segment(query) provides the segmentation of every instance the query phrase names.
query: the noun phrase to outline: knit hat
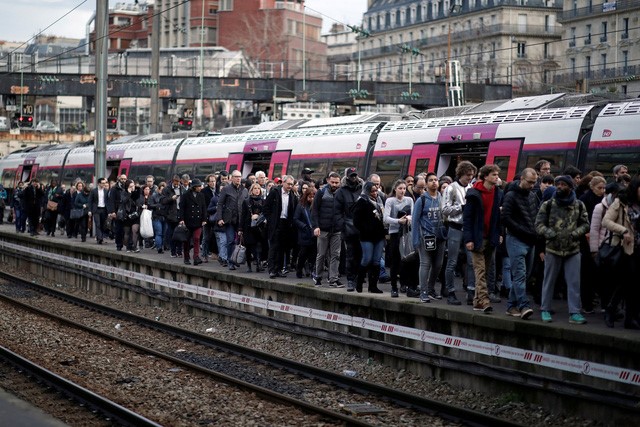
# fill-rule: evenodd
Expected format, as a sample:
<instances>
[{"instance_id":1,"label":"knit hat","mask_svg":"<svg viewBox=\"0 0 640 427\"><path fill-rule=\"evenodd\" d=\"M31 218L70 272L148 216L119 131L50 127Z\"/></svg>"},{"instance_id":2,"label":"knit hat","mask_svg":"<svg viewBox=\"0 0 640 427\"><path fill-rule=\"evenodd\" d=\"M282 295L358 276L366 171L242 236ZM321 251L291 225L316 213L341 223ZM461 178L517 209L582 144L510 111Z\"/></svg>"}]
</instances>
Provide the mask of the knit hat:
<instances>
[{"instance_id":1,"label":"knit hat","mask_svg":"<svg viewBox=\"0 0 640 427\"><path fill-rule=\"evenodd\" d=\"M555 182L556 186L559 182L562 182L566 184L570 189L574 189L575 185L574 181L570 176L566 175L560 175L555 178Z\"/></svg>"}]
</instances>

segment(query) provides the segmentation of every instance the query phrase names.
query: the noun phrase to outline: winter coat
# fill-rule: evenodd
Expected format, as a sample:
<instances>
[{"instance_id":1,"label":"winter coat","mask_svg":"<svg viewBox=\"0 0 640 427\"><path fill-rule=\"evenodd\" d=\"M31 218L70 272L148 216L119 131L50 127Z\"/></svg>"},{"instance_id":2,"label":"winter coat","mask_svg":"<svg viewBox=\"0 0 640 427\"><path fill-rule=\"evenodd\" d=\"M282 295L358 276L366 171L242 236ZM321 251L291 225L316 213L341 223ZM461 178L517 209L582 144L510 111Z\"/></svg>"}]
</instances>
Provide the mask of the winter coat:
<instances>
[{"instance_id":1,"label":"winter coat","mask_svg":"<svg viewBox=\"0 0 640 427\"><path fill-rule=\"evenodd\" d=\"M484 236L484 210L489 207L484 207L481 193L477 188L473 187L466 192L466 203L463 209L463 243L473 242L475 251L481 251ZM495 187L492 211L490 219L490 228L487 234L488 240L490 245L496 248L500 245L501 230L500 205L502 204L503 194L502 189Z\"/></svg>"},{"instance_id":2,"label":"winter coat","mask_svg":"<svg viewBox=\"0 0 640 427\"><path fill-rule=\"evenodd\" d=\"M418 247L422 244L421 241L422 236L435 236L437 240L441 241L447 238L447 233L442 212L443 198L440 192L437 192L435 198L430 196L426 191L417 199L413 207L412 218L412 239L414 247Z\"/></svg>"},{"instance_id":3,"label":"winter coat","mask_svg":"<svg viewBox=\"0 0 640 427\"><path fill-rule=\"evenodd\" d=\"M564 202L564 206L558 203L558 194L557 191L553 198L543 203L538 212L536 219L536 232L545 238L545 247L547 252L564 257L578 253L580 250L580 239L588 232L590 228L587 211L583 203L575 198L575 193L572 192L568 200Z\"/></svg>"},{"instance_id":4,"label":"winter coat","mask_svg":"<svg viewBox=\"0 0 640 427\"><path fill-rule=\"evenodd\" d=\"M336 201L336 196L339 189L332 193L328 185L316 192L312 206L312 212L311 219L314 229L319 227L321 231L326 231L332 233L343 231L344 217L339 205Z\"/></svg>"},{"instance_id":5,"label":"winter coat","mask_svg":"<svg viewBox=\"0 0 640 427\"><path fill-rule=\"evenodd\" d=\"M442 212L446 222L458 224L461 228L463 221L463 209L466 202L466 196L467 188L463 186L457 179L445 189L443 196Z\"/></svg>"},{"instance_id":6,"label":"winter coat","mask_svg":"<svg viewBox=\"0 0 640 427\"><path fill-rule=\"evenodd\" d=\"M162 203L161 205L161 200L162 196L160 192L156 191L149 197L148 203L148 207L152 212L152 220L164 219L164 211Z\"/></svg>"},{"instance_id":7,"label":"winter coat","mask_svg":"<svg viewBox=\"0 0 640 427\"><path fill-rule=\"evenodd\" d=\"M310 217L311 219L311 209L309 205L305 207L299 204L298 204L295 211L294 218L294 223L297 230L297 242L299 246L305 246L316 245L318 239L314 236Z\"/></svg>"},{"instance_id":8,"label":"winter coat","mask_svg":"<svg viewBox=\"0 0 640 427\"><path fill-rule=\"evenodd\" d=\"M222 219L226 225L232 225L237 226L240 220L240 216L242 209L242 204L249 194L243 185L235 186L232 184L228 184L221 189L219 197L218 204L215 216L215 223Z\"/></svg>"},{"instance_id":9,"label":"winter coat","mask_svg":"<svg viewBox=\"0 0 640 427\"><path fill-rule=\"evenodd\" d=\"M385 239L386 233L383 221L383 211L381 206L375 207L368 196L361 196L356 202L353 208L353 218L355 227L360 231L360 240L363 241L376 243Z\"/></svg>"},{"instance_id":10,"label":"winter coat","mask_svg":"<svg viewBox=\"0 0 640 427\"><path fill-rule=\"evenodd\" d=\"M244 243L250 246L255 245L263 240L264 236L266 236L266 225L264 222L261 226L255 227L251 227L252 215L257 214L259 215L263 213L264 203L265 202L261 195L259 196L251 196L243 202L241 221L237 230L243 232Z\"/></svg>"},{"instance_id":11,"label":"winter coat","mask_svg":"<svg viewBox=\"0 0 640 427\"><path fill-rule=\"evenodd\" d=\"M121 201L119 209L123 209L124 213L123 225L128 226L139 223L139 217L140 211L136 203L137 195L135 191L131 193L127 191L122 191Z\"/></svg>"},{"instance_id":12,"label":"winter coat","mask_svg":"<svg viewBox=\"0 0 640 427\"><path fill-rule=\"evenodd\" d=\"M180 199L178 214L178 222L183 221L190 230L196 229L202 227L203 222L206 222L207 218L207 207L205 203L205 198L203 193L190 190L183 194Z\"/></svg>"},{"instance_id":13,"label":"winter coat","mask_svg":"<svg viewBox=\"0 0 640 427\"><path fill-rule=\"evenodd\" d=\"M602 220L609 206L609 197L604 197L601 203L597 204L594 209L591 219L590 226L589 241L590 253L597 253L599 248L607 233L607 229L602 224Z\"/></svg>"},{"instance_id":14,"label":"winter coat","mask_svg":"<svg viewBox=\"0 0 640 427\"><path fill-rule=\"evenodd\" d=\"M278 226L281 220L280 217L282 210L282 186L273 186L265 200L264 209L264 213L266 218L269 240L273 237ZM287 212L288 220L293 232L293 216L295 213L295 209L298 204L298 199L292 190L289 194L289 202ZM291 242L295 241L292 238Z\"/></svg>"},{"instance_id":15,"label":"winter coat","mask_svg":"<svg viewBox=\"0 0 640 427\"><path fill-rule=\"evenodd\" d=\"M177 195L180 199L183 193L181 187L174 189L172 185L167 185L163 190L160 198L160 202L162 206L161 210L163 215L167 221L174 223L178 223L178 199L174 199L173 196Z\"/></svg>"},{"instance_id":16,"label":"winter coat","mask_svg":"<svg viewBox=\"0 0 640 427\"><path fill-rule=\"evenodd\" d=\"M341 186L337 191L335 198L338 210L342 215L343 221L342 232L344 238L356 238L358 233L354 234L353 217L352 208L359 197L363 186L364 182L360 177L353 186L344 176L341 182Z\"/></svg>"},{"instance_id":17,"label":"winter coat","mask_svg":"<svg viewBox=\"0 0 640 427\"><path fill-rule=\"evenodd\" d=\"M537 234L535 228L535 222L538 210L538 201L534 192L528 189L524 189L518 185L512 188L504 195L502 207L502 223L508 233L512 235L524 243L531 245L536 244Z\"/></svg>"},{"instance_id":18,"label":"winter coat","mask_svg":"<svg viewBox=\"0 0 640 427\"><path fill-rule=\"evenodd\" d=\"M616 198L603 217L602 224L609 232L613 234L611 242L612 247L618 245L622 242L624 252L628 255L632 255L634 251L634 241L626 243L622 237L623 233L631 233L632 237L634 234L634 229L631 223L628 211L628 206L621 203L620 199Z\"/></svg>"}]
</instances>

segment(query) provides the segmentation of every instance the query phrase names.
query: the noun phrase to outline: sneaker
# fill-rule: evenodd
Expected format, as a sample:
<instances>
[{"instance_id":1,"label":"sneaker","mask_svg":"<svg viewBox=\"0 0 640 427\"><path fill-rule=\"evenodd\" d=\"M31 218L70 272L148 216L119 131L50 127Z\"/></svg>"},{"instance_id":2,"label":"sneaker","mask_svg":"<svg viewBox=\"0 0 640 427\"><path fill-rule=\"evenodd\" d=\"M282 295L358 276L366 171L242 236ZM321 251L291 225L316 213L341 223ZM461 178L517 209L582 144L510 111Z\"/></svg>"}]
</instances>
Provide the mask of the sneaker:
<instances>
[{"instance_id":1,"label":"sneaker","mask_svg":"<svg viewBox=\"0 0 640 427\"><path fill-rule=\"evenodd\" d=\"M569 323L574 324L583 324L587 322L583 315L579 313L573 313L575 314L571 314L569 318Z\"/></svg>"},{"instance_id":2,"label":"sneaker","mask_svg":"<svg viewBox=\"0 0 640 427\"><path fill-rule=\"evenodd\" d=\"M491 303L499 303L501 302L501 298L497 295L494 293L490 293L489 295L489 299Z\"/></svg>"},{"instance_id":3,"label":"sneaker","mask_svg":"<svg viewBox=\"0 0 640 427\"><path fill-rule=\"evenodd\" d=\"M394 298L398 298L399 296L398 290L396 288L395 290L391 290L391 297Z\"/></svg>"},{"instance_id":4,"label":"sneaker","mask_svg":"<svg viewBox=\"0 0 640 427\"><path fill-rule=\"evenodd\" d=\"M420 294L420 298L421 302L426 303L430 303L430 299L428 293L424 292Z\"/></svg>"},{"instance_id":5,"label":"sneaker","mask_svg":"<svg viewBox=\"0 0 640 427\"><path fill-rule=\"evenodd\" d=\"M407 297L412 298L416 298L420 297L420 293L418 290L408 289L407 290Z\"/></svg>"},{"instance_id":6,"label":"sneaker","mask_svg":"<svg viewBox=\"0 0 640 427\"><path fill-rule=\"evenodd\" d=\"M172 253L170 256L172 258L176 258L177 256L177 255Z\"/></svg>"},{"instance_id":7,"label":"sneaker","mask_svg":"<svg viewBox=\"0 0 640 427\"><path fill-rule=\"evenodd\" d=\"M347 292L351 292L355 291L355 282L351 281L348 281L347 286Z\"/></svg>"},{"instance_id":8,"label":"sneaker","mask_svg":"<svg viewBox=\"0 0 640 427\"><path fill-rule=\"evenodd\" d=\"M521 317L521 312L515 307L511 307L506 311L506 315L516 317Z\"/></svg>"},{"instance_id":9,"label":"sneaker","mask_svg":"<svg viewBox=\"0 0 640 427\"><path fill-rule=\"evenodd\" d=\"M132 251L135 253L139 253L140 252L140 248L136 248Z\"/></svg>"},{"instance_id":10,"label":"sneaker","mask_svg":"<svg viewBox=\"0 0 640 427\"><path fill-rule=\"evenodd\" d=\"M467 305L473 305L473 301L475 292L474 290L467 290Z\"/></svg>"},{"instance_id":11,"label":"sneaker","mask_svg":"<svg viewBox=\"0 0 640 427\"><path fill-rule=\"evenodd\" d=\"M493 308L491 305L487 304L477 304L479 305L474 305L473 308L474 311L481 311L486 314L489 314L493 312Z\"/></svg>"},{"instance_id":12,"label":"sneaker","mask_svg":"<svg viewBox=\"0 0 640 427\"><path fill-rule=\"evenodd\" d=\"M548 311L542 311L541 314L541 318L543 322L548 322L546 323L552 322L552 317L550 312Z\"/></svg>"},{"instance_id":13,"label":"sneaker","mask_svg":"<svg viewBox=\"0 0 640 427\"><path fill-rule=\"evenodd\" d=\"M345 286L344 284L339 281L341 280L337 280L334 282L329 283L329 286L335 288L344 288Z\"/></svg>"},{"instance_id":14,"label":"sneaker","mask_svg":"<svg viewBox=\"0 0 640 427\"><path fill-rule=\"evenodd\" d=\"M520 311L520 317L524 320L528 320L526 319L530 318L533 313L533 310L527 306Z\"/></svg>"},{"instance_id":15,"label":"sneaker","mask_svg":"<svg viewBox=\"0 0 640 427\"><path fill-rule=\"evenodd\" d=\"M457 298L455 294L456 293L450 292L447 297L447 304L452 305L461 305L461 303Z\"/></svg>"},{"instance_id":16,"label":"sneaker","mask_svg":"<svg viewBox=\"0 0 640 427\"><path fill-rule=\"evenodd\" d=\"M313 280L314 286L319 287L323 286L322 285L322 279L318 277L313 277Z\"/></svg>"},{"instance_id":17,"label":"sneaker","mask_svg":"<svg viewBox=\"0 0 640 427\"><path fill-rule=\"evenodd\" d=\"M442 299L442 296L438 295L437 295L435 291L432 291L428 292L428 297L432 300L438 300Z\"/></svg>"}]
</instances>

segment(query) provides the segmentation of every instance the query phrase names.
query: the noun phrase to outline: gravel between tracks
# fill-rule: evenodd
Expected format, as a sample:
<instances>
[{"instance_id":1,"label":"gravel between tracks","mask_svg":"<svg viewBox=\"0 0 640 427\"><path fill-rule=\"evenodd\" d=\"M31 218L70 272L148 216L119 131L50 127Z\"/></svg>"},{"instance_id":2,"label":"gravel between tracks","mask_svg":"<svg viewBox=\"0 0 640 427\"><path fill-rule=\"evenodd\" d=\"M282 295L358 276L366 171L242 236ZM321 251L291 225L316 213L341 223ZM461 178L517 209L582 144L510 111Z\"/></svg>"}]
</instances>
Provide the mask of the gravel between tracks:
<instances>
[{"instance_id":1,"label":"gravel between tracks","mask_svg":"<svg viewBox=\"0 0 640 427\"><path fill-rule=\"evenodd\" d=\"M202 333L211 334L217 338L317 366L326 369L341 372L346 369L357 371L359 378L418 395L433 398L532 426L600 426L592 420L550 413L539 406L520 401L517 396L510 394L492 396L454 387L444 382L428 378L423 378L403 370L399 371L369 359L364 359L344 351L329 343L323 343L274 331L236 325L210 318L197 317L156 307L145 306L102 295L95 295L72 286L49 281L40 277L5 268L8 273L16 274L27 280L35 280L39 283L103 304L150 318L160 317L163 322Z\"/></svg>"}]
</instances>

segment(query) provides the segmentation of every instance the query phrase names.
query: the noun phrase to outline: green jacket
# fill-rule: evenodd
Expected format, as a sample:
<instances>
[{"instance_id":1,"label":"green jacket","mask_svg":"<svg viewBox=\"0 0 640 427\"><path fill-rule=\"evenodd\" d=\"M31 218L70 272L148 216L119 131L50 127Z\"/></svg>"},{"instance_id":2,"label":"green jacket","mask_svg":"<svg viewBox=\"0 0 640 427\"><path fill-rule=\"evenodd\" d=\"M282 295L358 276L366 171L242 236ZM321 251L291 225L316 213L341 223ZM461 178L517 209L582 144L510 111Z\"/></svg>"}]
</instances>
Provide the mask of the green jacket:
<instances>
[{"instance_id":1,"label":"green jacket","mask_svg":"<svg viewBox=\"0 0 640 427\"><path fill-rule=\"evenodd\" d=\"M542 204L536 217L535 226L536 232L541 236L545 238L547 252L563 257L572 255L580 252L580 238L590 231L590 227L587 210L583 202L575 198L568 206L560 206L555 197Z\"/></svg>"}]
</instances>

